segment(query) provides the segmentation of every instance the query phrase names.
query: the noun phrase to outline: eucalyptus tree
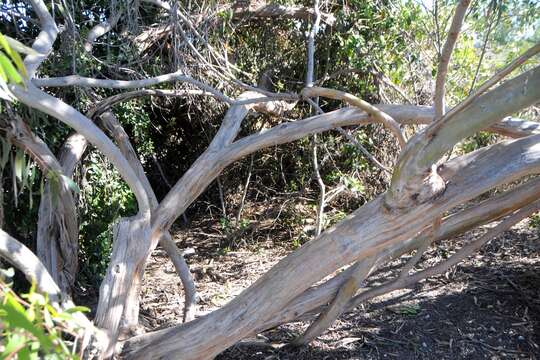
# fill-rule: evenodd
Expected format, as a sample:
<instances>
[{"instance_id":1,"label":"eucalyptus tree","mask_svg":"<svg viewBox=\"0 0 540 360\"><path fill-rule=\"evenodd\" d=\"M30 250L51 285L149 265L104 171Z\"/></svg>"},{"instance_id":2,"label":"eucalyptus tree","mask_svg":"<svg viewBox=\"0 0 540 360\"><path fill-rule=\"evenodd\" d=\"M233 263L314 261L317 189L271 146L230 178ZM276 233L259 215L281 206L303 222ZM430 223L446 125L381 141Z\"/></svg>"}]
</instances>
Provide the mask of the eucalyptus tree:
<instances>
[{"instance_id":1,"label":"eucalyptus tree","mask_svg":"<svg viewBox=\"0 0 540 360\"><path fill-rule=\"evenodd\" d=\"M306 344L331 325L339 315L372 298L406 286L447 270L491 239L539 209L540 136L538 124L508 117L540 101L540 67L534 67L502 83L503 79L540 51L538 43L494 74L464 100L452 108L445 106L446 76L470 1L458 1L448 26L448 34L440 52L432 106L393 104L372 104L348 92L317 86L313 78L316 26L333 27L336 18L316 4L313 9L300 6L237 3L210 20L185 11L179 4L155 0L113 3L110 11L101 11L100 22L84 34L67 2L54 3L52 7L39 0L31 0L28 12L40 26L30 49L21 48L26 54L21 79L5 79L4 98L50 116L69 126L77 133L67 138L60 156L55 157L45 143L24 124L24 119L13 110L13 138L45 171L55 175L61 195L59 203L46 202L54 190L50 179L40 207L38 250L41 259L29 255L26 247L2 230L0 254L17 266L60 306L71 307L68 294L76 272L77 238L69 176L88 143L100 151L115 167L136 197L138 213L120 220L114 225L112 257L100 288L99 301L93 324L87 322L87 332L96 335L94 344L105 358L118 353L125 358L173 358L192 359L211 358L245 337L288 322L313 319L311 326L295 343ZM321 234L291 253L221 309L194 319L195 292L188 266L170 237L171 226L227 166L262 149L283 144L330 130L379 123L393 135L401 148L388 189ZM210 96L229 106L219 128L207 148L174 185L162 201L158 201L126 132L114 115L114 104L141 96ZM307 86L298 92L277 92L257 86L228 57L227 51L212 43L198 25L219 20L224 16L272 19L283 17L313 25L308 46ZM90 57L99 41L103 40L126 17L125 31L136 25L143 13L164 13L163 22L138 34L136 41L143 56L155 56L157 47L172 46L173 70L149 77L104 78L67 71L40 77L42 67L58 58L57 44L65 33ZM185 323L170 328L137 335L138 305L143 274L150 255L160 242L173 260L186 292ZM503 219L485 234L458 249L454 255L422 271L410 273L427 247L471 229ZM250 112L268 113L277 118L306 101L317 114L291 122L283 122L261 132L239 137L243 121ZM88 90L107 89L127 90L108 98L96 97L95 104L85 114L50 89L75 87ZM513 137L470 153L448 159L446 155L461 140L480 131L489 131ZM367 276L393 258L417 250L396 279L368 289L361 287ZM520 184L467 208L460 207L490 190L520 180ZM313 98L329 98L347 105L337 110L324 112ZM403 125L423 125L422 130L409 137L404 134ZM184 84L183 88L163 89L169 83ZM324 282L318 283L341 269L345 269ZM170 36L175 40L159 42Z\"/></svg>"}]
</instances>

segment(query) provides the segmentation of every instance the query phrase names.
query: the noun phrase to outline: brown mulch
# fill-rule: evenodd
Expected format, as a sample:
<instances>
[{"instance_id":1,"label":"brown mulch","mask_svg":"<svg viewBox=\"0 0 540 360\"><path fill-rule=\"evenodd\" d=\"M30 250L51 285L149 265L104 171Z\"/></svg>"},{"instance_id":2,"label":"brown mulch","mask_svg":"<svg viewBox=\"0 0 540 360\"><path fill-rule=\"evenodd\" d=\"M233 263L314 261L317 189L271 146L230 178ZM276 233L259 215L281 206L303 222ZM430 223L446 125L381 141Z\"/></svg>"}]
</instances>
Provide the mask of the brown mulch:
<instances>
[{"instance_id":1,"label":"brown mulch","mask_svg":"<svg viewBox=\"0 0 540 360\"><path fill-rule=\"evenodd\" d=\"M540 359L540 236L525 222L487 245L477 254L445 274L420 283L412 289L401 290L379 298L343 316L323 335L308 346L293 348L287 344L306 328L307 323L288 324L266 332L255 339L238 344L221 354L218 359L469 359ZM254 241L240 241L220 231L218 222L191 223L188 229L179 229L174 236L180 248L195 251L187 259L195 278L200 300L198 311L202 315L222 306L252 283L263 273L293 249L290 238L271 238ZM182 323L183 292L173 266L163 251L158 248L153 254L145 276L141 305L142 323L149 331ZM455 248L480 232L442 243L426 253L421 268L452 255ZM397 261L374 276L369 283L376 283L389 275L396 275ZM231 249L231 240L236 245Z\"/></svg>"}]
</instances>

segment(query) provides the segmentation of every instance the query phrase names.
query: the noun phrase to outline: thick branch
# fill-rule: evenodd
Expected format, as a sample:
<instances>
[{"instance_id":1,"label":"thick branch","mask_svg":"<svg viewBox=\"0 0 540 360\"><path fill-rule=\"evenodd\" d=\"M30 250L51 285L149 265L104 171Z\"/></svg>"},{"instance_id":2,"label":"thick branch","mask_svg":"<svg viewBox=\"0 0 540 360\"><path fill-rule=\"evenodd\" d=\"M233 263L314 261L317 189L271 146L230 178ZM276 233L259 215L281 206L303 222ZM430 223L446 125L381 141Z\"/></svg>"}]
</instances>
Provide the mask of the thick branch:
<instances>
[{"instance_id":1,"label":"thick branch","mask_svg":"<svg viewBox=\"0 0 540 360\"><path fill-rule=\"evenodd\" d=\"M11 121L10 138L15 144L25 150L39 166L45 175L50 171L55 173L54 177L49 177L40 201L36 245L38 256L52 275L55 281L60 287L63 293L71 295L71 289L74 283L78 265L78 224L76 218L76 208L74 198L64 178L59 175L71 176L71 173L64 173L65 169L43 141L32 133L29 127L20 118L16 117ZM56 195L58 198L53 201L50 186L51 181L57 182L56 186L58 190Z\"/></svg>"},{"instance_id":2,"label":"thick branch","mask_svg":"<svg viewBox=\"0 0 540 360\"><path fill-rule=\"evenodd\" d=\"M532 57L540 52L540 42L529 49L502 69L485 82L472 94L463 101L449 111L443 118L438 120L441 124L449 118L463 109L472 103L480 96L503 79L513 71Z\"/></svg>"},{"instance_id":3,"label":"thick branch","mask_svg":"<svg viewBox=\"0 0 540 360\"><path fill-rule=\"evenodd\" d=\"M10 90L21 102L30 107L41 111L56 118L71 127L84 136L92 144L107 156L112 163L118 170L136 196L138 203L140 212L149 216L150 206L147 194L143 186L126 159L108 137L90 120L72 107L57 98L51 96L28 83L26 89L15 85L10 86Z\"/></svg>"},{"instance_id":4,"label":"thick branch","mask_svg":"<svg viewBox=\"0 0 540 360\"><path fill-rule=\"evenodd\" d=\"M410 140L398 163L392 179L391 190L387 196L387 205L393 208L404 208L414 203L422 187L422 181L431 167L435 163L460 140L468 136L497 123L506 116L537 102L540 98L540 67L537 67L517 77L504 83L498 87L480 97L472 104L445 122L435 133L431 132L432 127L437 126L436 122Z\"/></svg>"},{"instance_id":5,"label":"thick branch","mask_svg":"<svg viewBox=\"0 0 540 360\"><path fill-rule=\"evenodd\" d=\"M540 172L540 158L539 135L495 145L488 151L481 151L465 158L474 158L474 164L460 169L449 181L446 191L436 200L422 204L398 214L385 212L383 196L371 201L333 228L328 230L281 261L239 296L218 311L183 326L159 331L128 340L124 355L130 355L136 358L161 357L181 353L187 360L214 356L237 341L252 333L311 285L343 266L357 259L377 254L392 244L400 243L414 236L444 212L479 195L489 189L517 179L528 174ZM215 335L211 342L204 336L211 327ZM317 272L304 270L317 267Z\"/></svg>"},{"instance_id":6,"label":"thick branch","mask_svg":"<svg viewBox=\"0 0 540 360\"><path fill-rule=\"evenodd\" d=\"M405 278L399 278L394 281L378 287L370 289L358 295L349 302L349 309L357 306L369 299L391 292L398 289L407 287L428 277L443 273L452 267L471 255L489 241L514 225L523 219L531 215L539 209L540 201L536 201L515 212L511 215L478 239L465 245L457 252L448 259L434 266L414 274Z\"/></svg>"},{"instance_id":7,"label":"thick branch","mask_svg":"<svg viewBox=\"0 0 540 360\"><path fill-rule=\"evenodd\" d=\"M157 198L145 173L141 163L132 145L126 132L114 115L110 112L106 112L100 116L104 126L116 141L121 151L129 162L145 188L151 203L152 210L155 210L158 206ZM184 321L191 321L194 317L196 308L197 295L193 278L186 261L168 232L164 232L159 240L161 245L171 259L180 278L184 289L185 296L184 317ZM130 319L135 321L138 316L138 312L134 315L135 319ZM138 298L138 291L132 296ZM127 326L134 325L128 323Z\"/></svg>"},{"instance_id":8,"label":"thick branch","mask_svg":"<svg viewBox=\"0 0 540 360\"><path fill-rule=\"evenodd\" d=\"M35 255L28 248L0 228L0 255L7 260L18 269L22 271L26 278L31 282L35 282L38 291L47 294L52 303L61 304L68 299L63 299L61 291L45 267Z\"/></svg>"},{"instance_id":9,"label":"thick branch","mask_svg":"<svg viewBox=\"0 0 540 360\"><path fill-rule=\"evenodd\" d=\"M443 219L439 233L434 242L452 238L477 227L499 219L532 202L537 200L540 189L540 178L521 185L511 190ZM354 270L351 267L320 286L312 287L296 298L255 332L261 332L267 329L289 322L301 319L305 314L321 312L321 307L329 303L338 290L351 275ZM379 254L378 262L391 258L395 258L414 249L424 242L431 235L431 231L428 227L419 235L405 242L392 245ZM365 263L370 259L360 259L359 262ZM362 285L358 282L357 286Z\"/></svg>"},{"instance_id":10,"label":"thick branch","mask_svg":"<svg viewBox=\"0 0 540 360\"><path fill-rule=\"evenodd\" d=\"M90 53L92 51L95 41L100 37L104 35L110 31L115 27L119 20L122 15L122 11L117 11L111 18L101 23L96 25L88 32L86 40L84 46L85 51Z\"/></svg>"},{"instance_id":11,"label":"thick branch","mask_svg":"<svg viewBox=\"0 0 540 360\"><path fill-rule=\"evenodd\" d=\"M58 34L58 29L44 2L39 0L31 0L32 7L39 19L41 26L41 30L31 47L39 54L33 55L27 55L24 61L25 67L28 73L29 78L32 78L40 65L49 55Z\"/></svg>"}]
</instances>

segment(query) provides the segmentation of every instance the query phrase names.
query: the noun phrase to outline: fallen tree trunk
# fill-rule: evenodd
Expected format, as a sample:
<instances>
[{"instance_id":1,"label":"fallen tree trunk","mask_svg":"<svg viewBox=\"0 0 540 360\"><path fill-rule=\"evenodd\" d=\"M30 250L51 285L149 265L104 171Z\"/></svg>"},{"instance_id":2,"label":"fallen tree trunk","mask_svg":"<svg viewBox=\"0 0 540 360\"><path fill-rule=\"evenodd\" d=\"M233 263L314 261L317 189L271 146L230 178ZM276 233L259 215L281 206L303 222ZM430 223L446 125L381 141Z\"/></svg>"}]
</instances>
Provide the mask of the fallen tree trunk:
<instances>
[{"instance_id":1,"label":"fallen tree trunk","mask_svg":"<svg viewBox=\"0 0 540 360\"><path fill-rule=\"evenodd\" d=\"M135 358L158 358L177 353L188 359L210 358L258 329L267 321L313 284L339 268L360 258L372 256L395 244L413 237L442 213L455 206L471 199L494 187L540 171L540 136L532 136L517 141L503 143L451 161L451 165L458 164L456 173L450 178L445 192L438 198L406 211L395 212L385 209L383 195L363 206L338 225L324 233L318 238L308 243L281 261L254 284L220 310L185 325L158 331L130 339L125 344L123 354ZM318 269L318 272L305 272L305 267ZM205 334L213 334L210 340ZM285 279L282 274L288 274Z\"/></svg>"}]
</instances>

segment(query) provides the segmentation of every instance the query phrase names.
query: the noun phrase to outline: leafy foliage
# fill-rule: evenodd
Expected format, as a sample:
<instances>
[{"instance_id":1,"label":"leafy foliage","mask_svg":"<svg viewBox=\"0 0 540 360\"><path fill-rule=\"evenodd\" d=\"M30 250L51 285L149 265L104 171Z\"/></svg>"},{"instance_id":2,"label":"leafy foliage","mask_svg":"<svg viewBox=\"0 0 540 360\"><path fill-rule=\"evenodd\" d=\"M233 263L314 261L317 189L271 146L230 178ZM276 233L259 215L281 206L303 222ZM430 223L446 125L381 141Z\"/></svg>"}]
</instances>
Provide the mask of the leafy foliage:
<instances>
[{"instance_id":1,"label":"leafy foliage","mask_svg":"<svg viewBox=\"0 0 540 360\"><path fill-rule=\"evenodd\" d=\"M29 292L19 297L5 280L10 280L14 273L13 269L4 270L0 268L0 319L1 323L0 330L0 358L5 359L11 358L26 359L80 359L75 346L65 339L75 334L79 327L73 313L80 311L89 311L82 307L73 308L68 311L61 311L54 308L46 297L36 292L33 285Z\"/></svg>"}]
</instances>

